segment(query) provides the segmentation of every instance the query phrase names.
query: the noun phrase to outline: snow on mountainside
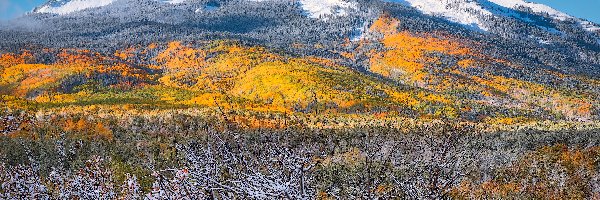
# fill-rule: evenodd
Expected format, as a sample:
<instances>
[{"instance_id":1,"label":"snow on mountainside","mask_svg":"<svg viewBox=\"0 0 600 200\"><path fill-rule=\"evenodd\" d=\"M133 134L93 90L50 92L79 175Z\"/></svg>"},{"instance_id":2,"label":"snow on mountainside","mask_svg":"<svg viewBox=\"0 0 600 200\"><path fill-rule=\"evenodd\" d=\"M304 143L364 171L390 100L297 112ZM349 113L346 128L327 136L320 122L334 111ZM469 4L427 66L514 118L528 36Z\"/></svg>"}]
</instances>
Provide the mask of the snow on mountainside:
<instances>
[{"instance_id":1,"label":"snow on mountainside","mask_svg":"<svg viewBox=\"0 0 600 200\"><path fill-rule=\"evenodd\" d=\"M484 23L484 18L494 16L511 17L526 22L533 22L528 18L517 13L524 10L529 10L534 14L547 14L552 19L562 21L573 20L579 24L584 29L592 32L599 31L600 27L588 21L579 19L545 5L518 0L447 0L443 1L437 0L385 0L388 2L404 4L415 8L426 14L445 18L450 21L477 28L483 30L488 30L490 27Z\"/></svg>"},{"instance_id":2,"label":"snow on mountainside","mask_svg":"<svg viewBox=\"0 0 600 200\"><path fill-rule=\"evenodd\" d=\"M187 0L165 0L162 2L173 4L177 4L185 2Z\"/></svg>"},{"instance_id":3,"label":"snow on mountainside","mask_svg":"<svg viewBox=\"0 0 600 200\"><path fill-rule=\"evenodd\" d=\"M47 13L63 15L87 9L100 7L108 5L118 0L51 0L45 4L35 9L34 12L39 13ZM172 4L179 4L184 2L188 0L157 0L160 2Z\"/></svg>"},{"instance_id":4,"label":"snow on mountainside","mask_svg":"<svg viewBox=\"0 0 600 200\"><path fill-rule=\"evenodd\" d=\"M66 0L53 0L34 10L34 12L41 13L47 13L58 14L62 15L91 8L100 7L108 5L112 3L117 0L74 0L70 1Z\"/></svg>"},{"instance_id":5,"label":"snow on mountainside","mask_svg":"<svg viewBox=\"0 0 600 200\"><path fill-rule=\"evenodd\" d=\"M383 1L401 4L416 8L425 14L442 17L450 21L458 23L481 30L487 31L491 28L489 24L484 22L491 17L506 17L513 18L528 23L535 22L522 13L528 13L546 16L551 20L566 21L573 21L585 30L592 32L596 32L600 31L600 27L596 24L585 20L579 19L542 4L527 2L523 0L383 0ZM299 3L308 17L315 18L325 17L330 15L337 16L346 16L350 10L358 8L358 3L352 0L293 0ZM63 15L82 10L109 5L118 0L52 0L34 10L37 13L49 13ZM186 2L188 0L157 0L157 1L170 4L178 4ZM551 32L556 32L553 27L544 27ZM249 1L264 1L262 0L246 0Z\"/></svg>"},{"instance_id":6,"label":"snow on mountainside","mask_svg":"<svg viewBox=\"0 0 600 200\"><path fill-rule=\"evenodd\" d=\"M483 23L483 21L477 15L491 15L492 13L482 8L477 2L470 0L451 0L447 1L433 0L387 0L388 2L399 3L407 5L414 7L419 10L426 14L443 17L451 21L481 29L482 30L487 30L487 27Z\"/></svg>"},{"instance_id":7,"label":"snow on mountainside","mask_svg":"<svg viewBox=\"0 0 600 200\"><path fill-rule=\"evenodd\" d=\"M351 9L357 7L356 3L343 1L344 0L300 0L302 7L307 13L308 11L308 16L315 18L319 18L320 16L329 15L344 16L347 14L345 9Z\"/></svg>"},{"instance_id":8,"label":"snow on mountainside","mask_svg":"<svg viewBox=\"0 0 600 200\"><path fill-rule=\"evenodd\" d=\"M574 20L580 24L583 28L589 31L596 31L600 30L600 27L599 27L588 21L578 19L565 13L561 12L546 5L536 3L528 2L521 0L488 0L497 4L505 7L517 9L520 7L531 9L534 13L546 13L554 19L562 21L569 20Z\"/></svg>"},{"instance_id":9,"label":"snow on mountainside","mask_svg":"<svg viewBox=\"0 0 600 200\"><path fill-rule=\"evenodd\" d=\"M566 14L562 12L556 10L548 6L541 4L534 3L530 2L526 2L522 0L488 0L490 1L501 6L503 6L509 8L515 8L523 7L531 9L533 12L538 13L545 13L549 14L552 18L564 21L573 17Z\"/></svg>"},{"instance_id":10,"label":"snow on mountainside","mask_svg":"<svg viewBox=\"0 0 600 200\"><path fill-rule=\"evenodd\" d=\"M306 15L312 18L317 18L329 15L339 16L343 16L347 15L347 10L357 8L357 3L344 0L298 0L298 2L306 12ZM106 6L118 0L52 0L34 10L37 13L49 13L62 15L87 9ZM160 2L172 4L178 4L186 2L188 0L157 0ZM250 1L264 1L262 0L247 0Z\"/></svg>"}]
</instances>

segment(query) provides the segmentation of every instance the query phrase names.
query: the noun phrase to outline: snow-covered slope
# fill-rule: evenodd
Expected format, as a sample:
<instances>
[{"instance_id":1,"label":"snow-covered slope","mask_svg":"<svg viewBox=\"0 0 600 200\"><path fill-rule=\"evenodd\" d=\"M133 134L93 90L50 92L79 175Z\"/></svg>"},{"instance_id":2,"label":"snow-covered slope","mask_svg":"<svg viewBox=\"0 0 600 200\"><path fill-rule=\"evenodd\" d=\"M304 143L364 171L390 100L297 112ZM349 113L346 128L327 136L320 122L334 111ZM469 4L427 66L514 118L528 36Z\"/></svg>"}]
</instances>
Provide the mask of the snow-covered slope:
<instances>
[{"instance_id":1,"label":"snow-covered slope","mask_svg":"<svg viewBox=\"0 0 600 200\"><path fill-rule=\"evenodd\" d=\"M526 22L533 22L528 18L523 16L517 12L529 9L534 14L547 14L551 19L560 21L573 20L586 30L591 31L600 31L600 27L588 21L579 19L542 4L527 2L523 0L384 0L388 2L397 3L411 6L419 10L425 14L446 18L447 20L488 31L490 27L484 23L484 19L491 16L502 17L511 17Z\"/></svg>"},{"instance_id":2,"label":"snow-covered slope","mask_svg":"<svg viewBox=\"0 0 600 200\"><path fill-rule=\"evenodd\" d=\"M554 19L562 21L569 20L574 20L580 24L583 28L589 31L596 31L600 30L600 27L599 27L588 21L578 19L565 13L561 12L546 5L536 3L528 2L521 0L488 0L499 5L509 8L517 9L520 7L529 8L535 13L545 13Z\"/></svg>"},{"instance_id":3,"label":"snow-covered slope","mask_svg":"<svg viewBox=\"0 0 600 200\"><path fill-rule=\"evenodd\" d=\"M34 12L41 13L50 13L62 15L91 8L99 7L108 5L112 3L117 0L59 0L51 1L36 9Z\"/></svg>"},{"instance_id":4,"label":"snow-covered slope","mask_svg":"<svg viewBox=\"0 0 600 200\"><path fill-rule=\"evenodd\" d=\"M479 16L482 15L491 15L491 12L484 9L474 0L446 0L442 1L438 0L387 0L388 2L399 3L407 5L414 7L419 10L426 14L443 17L451 21L462 24L477 28L484 30L487 30L487 28L483 23Z\"/></svg>"},{"instance_id":5,"label":"snow-covered slope","mask_svg":"<svg viewBox=\"0 0 600 200\"><path fill-rule=\"evenodd\" d=\"M177 4L185 2L187 0L163 0L163 2L173 4Z\"/></svg>"},{"instance_id":6,"label":"snow-covered slope","mask_svg":"<svg viewBox=\"0 0 600 200\"><path fill-rule=\"evenodd\" d=\"M39 13L49 13L63 15L87 9L100 7L108 5L119 0L51 0L45 4L35 9L34 12ZM157 0L157 1L169 4L178 4L186 2L188 0Z\"/></svg>"},{"instance_id":7,"label":"snow-covered slope","mask_svg":"<svg viewBox=\"0 0 600 200\"><path fill-rule=\"evenodd\" d=\"M308 16L314 18L318 18L322 16L328 15L345 16L347 13L346 9L356 8L356 3L342 0L299 0L300 4L301 4L303 9L307 12Z\"/></svg>"},{"instance_id":8,"label":"snow-covered slope","mask_svg":"<svg viewBox=\"0 0 600 200\"><path fill-rule=\"evenodd\" d=\"M538 13L548 13L552 18L560 20L564 20L572 18L572 16L570 16L562 12L556 10L546 5L536 3L528 2L521 0L487 0L504 7L517 9L520 7L530 8L533 12Z\"/></svg>"},{"instance_id":9,"label":"snow-covered slope","mask_svg":"<svg viewBox=\"0 0 600 200\"><path fill-rule=\"evenodd\" d=\"M513 18L528 23L535 22L522 13L528 13L544 16L552 20L574 22L585 30L592 32L600 32L600 28L598 25L585 20L579 19L542 4L528 2L524 0L383 0L383 1L401 4L416 8L425 14L441 17L453 22L459 23L475 29L486 31L492 28L486 21L492 17L506 17ZM331 16L345 16L354 9L358 9L358 3L354 0L290 0L298 3L305 12L308 17L317 18ZM63 15L87 9L105 6L120 0L52 0L34 10L35 13L49 13ZM186 2L195 2L188 0L154 0L168 4L178 4ZM554 33L558 32L552 26L542 28ZM265 1L263 0L246 0L249 1Z\"/></svg>"}]
</instances>

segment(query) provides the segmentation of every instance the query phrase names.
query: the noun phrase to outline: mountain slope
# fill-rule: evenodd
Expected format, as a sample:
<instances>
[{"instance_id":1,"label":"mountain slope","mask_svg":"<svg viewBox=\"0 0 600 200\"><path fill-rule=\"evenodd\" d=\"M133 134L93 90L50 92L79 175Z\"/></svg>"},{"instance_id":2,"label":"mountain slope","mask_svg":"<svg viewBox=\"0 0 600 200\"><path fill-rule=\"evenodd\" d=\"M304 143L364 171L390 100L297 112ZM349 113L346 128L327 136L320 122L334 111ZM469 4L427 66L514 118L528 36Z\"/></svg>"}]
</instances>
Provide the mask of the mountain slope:
<instances>
[{"instance_id":1,"label":"mountain slope","mask_svg":"<svg viewBox=\"0 0 600 200\"><path fill-rule=\"evenodd\" d=\"M92 1L88 0L52 0L27 15L0 25L0 199L245 199L600 199L600 38L592 25L541 5L517 0L140 0Z\"/></svg>"},{"instance_id":2,"label":"mountain slope","mask_svg":"<svg viewBox=\"0 0 600 200\"><path fill-rule=\"evenodd\" d=\"M11 26L0 30L0 35L14 39L0 41L4 57L2 86L6 94L46 104L100 102L108 95L111 103L125 103L130 99L143 100L139 95L151 95L141 102L182 106L228 106L238 109L256 108L266 112L310 112L321 109L337 113L353 113L389 112L397 115L417 117L441 117L479 121L500 118L541 119L561 119L585 121L598 119L600 47L598 34L593 32L593 25L542 5L516 1L456 0L450 1L408 0L380 1L376 0L346 1L339 0L317 1L191 0L185 1L121 0L107 1L63 0L49 2L18 21L48 25L44 29L34 30ZM236 52L213 46L219 41L235 42ZM264 54L267 58L255 57L256 51ZM90 90L94 83L102 83ZM88 99L80 102L74 99Z\"/></svg>"}]
</instances>

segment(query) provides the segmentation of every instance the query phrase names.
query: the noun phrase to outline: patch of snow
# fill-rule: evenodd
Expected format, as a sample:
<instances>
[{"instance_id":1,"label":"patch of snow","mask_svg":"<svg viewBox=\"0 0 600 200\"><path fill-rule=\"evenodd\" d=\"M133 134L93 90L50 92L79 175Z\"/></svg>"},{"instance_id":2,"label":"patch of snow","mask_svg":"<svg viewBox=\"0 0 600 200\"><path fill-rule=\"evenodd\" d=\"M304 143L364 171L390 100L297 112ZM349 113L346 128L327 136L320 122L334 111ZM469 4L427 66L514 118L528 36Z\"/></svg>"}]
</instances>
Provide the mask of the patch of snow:
<instances>
[{"instance_id":1,"label":"patch of snow","mask_svg":"<svg viewBox=\"0 0 600 200\"><path fill-rule=\"evenodd\" d=\"M523 1L524 0L487 0L492 2L505 7L510 8L516 9L522 6L523 7L530 8L533 12L538 13L546 13L552 17L554 19L560 20L562 21L573 18L573 17L567 14L554 9L546 5L542 4L535 3Z\"/></svg>"},{"instance_id":2,"label":"patch of snow","mask_svg":"<svg viewBox=\"0 0 600 200\"><path fill-rule=\"evenodd\" d=\"M360 41L362 38L363 40L365 28L364 27L360 27L353 31L352 35L350 36L350 40L353 41Z\"/></svg>"},{"instance_id":3,"label":"patch of snow","mask_svg":"<svg viewBox=\"0 0 600 200\"><path fill-rule=\"evenodd\" d=\"M600 31L600 27L599 27L593 23L592 23L588 21L581 21L580 24L585 30L592 32L598 32Z\"/></svg>"},{"instance_id":4,"label":"patch of snow","mask_svg":"<svg viewBox=\"0 0 600 200\"><path fill-rule=\"evenodd\" d=\"M521 13L511 8L500 5L487 0L479 0L479 2L483 8L491 12L495 15L510 17L529 23L532 23L536 21L530 18L526 15L525 16Z\"/></svg>"},{"instance_id":5,"label":"patch of snow","mask_svg":"<svg viewBox=\"0 0 600 200\"><path fill-rule=\"evenodd\" d=\"M163 2L173 4L177 4L182 3L188 0L163 0Z\"/></svg>"},{"instance_id":6,"label":"patch of snow","mask_svg":"<svg viewBox=\"0 0 600 200\"><path fill-rule=\"evenodd\" d=\"M440 16L454 22L462 24L486 31L489 29L484 24L480 17L482 15L488 16L493 14L490 11L483 9L481 5L477 2L472 0L443 0L445 1L437 0L384 0L388 2L405 4L416 8L425 14L436 16Z\"/></svg>"},{"instance_id":7,"label":"patch of snow","mask_svg":"<svg viewBox=\"0 0 600 200\"><path fill-rule=\"evenodd\" d=\"M117 0L72 0L60 6L54 7L48 5L41 7L36 11L39 13L49 13L63 15L78 11L84 10L90 8L100 7L108 5L112 3Z\"/></svg>"},{"instance_id":8,"label":"patch of snow","mask_svg":"<svg viewBox=\"0 0 600 200\"><path fill-rule=\"evenodd\" d=\"M532 35L529 35L528 38L529 38L533 41L537 41L537 43L544 45L549 45L553 44L553 41L550 39L545 38Z\"/></svg>"},{"instance_id":9,"label":"patch of snow","mask_svg":"<svg viewBox=\"0 0 600 200\"><path fill-rule=\"evenodd\" d=\"M552 42L548 40L540 39L539 38L538 43L548 45L552 44Z\"/></svg>"},{"instance_id":10,"label":"patch of snow","mask_svg":"<svg viewBox=\"0 0 600 200\"><path fill-rule=\"evenodd\" d=\"M196 9L195 11L196 13L209 12L214 11L218 9L219 9L220 6L218 4L214 4L210 3L206 5L201 8Z\"/></svg>"},{"instance_id":11,"label":"patch of snow","mask_svg":"<svg viewBox=\"0 0 600 200\"><path fill-rule=\"evenodd\" d=\"M552 41L543 39L539 38L541 39L538 39L538 43L548 45L552 44Z\"/></svg>"},{"instance_id":12,"label":"patch of snow","mask_svg":"<svg viewBox=\"0 0 600 200\"><path fill-rule=\"evenodd\" d=\"M346 9L356 9L358 5L354 2L349 2L342 0L299 0L300 3L305 11L307 11L308 16L312 18L319 18L323 16L329 15L342 16L346 16L347 14Z\"/></svg>"}]
</instances>

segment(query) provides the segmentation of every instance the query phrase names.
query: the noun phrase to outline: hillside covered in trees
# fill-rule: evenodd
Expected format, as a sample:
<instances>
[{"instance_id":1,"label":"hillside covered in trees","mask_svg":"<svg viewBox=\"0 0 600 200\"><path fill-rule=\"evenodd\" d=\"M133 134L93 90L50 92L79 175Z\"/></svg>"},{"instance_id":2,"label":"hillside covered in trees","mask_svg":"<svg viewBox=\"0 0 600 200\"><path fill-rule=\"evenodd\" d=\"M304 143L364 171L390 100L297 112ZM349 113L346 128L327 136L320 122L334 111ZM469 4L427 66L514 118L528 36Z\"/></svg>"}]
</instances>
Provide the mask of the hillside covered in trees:
<instances>
[{"instance_id":1,"label":"hillside covered in trees","mask_svg":"<svg viewBox=\"0 0 600 200\"><path fill-rule=\"evenodd\" d=\"M517 0L434 1L430 0L217 0L100 0L51 0L24 16L0 25L0 199L401 199L600 199L600 25L572 17L544 5Z\"/></svg>"}]
</instances>

